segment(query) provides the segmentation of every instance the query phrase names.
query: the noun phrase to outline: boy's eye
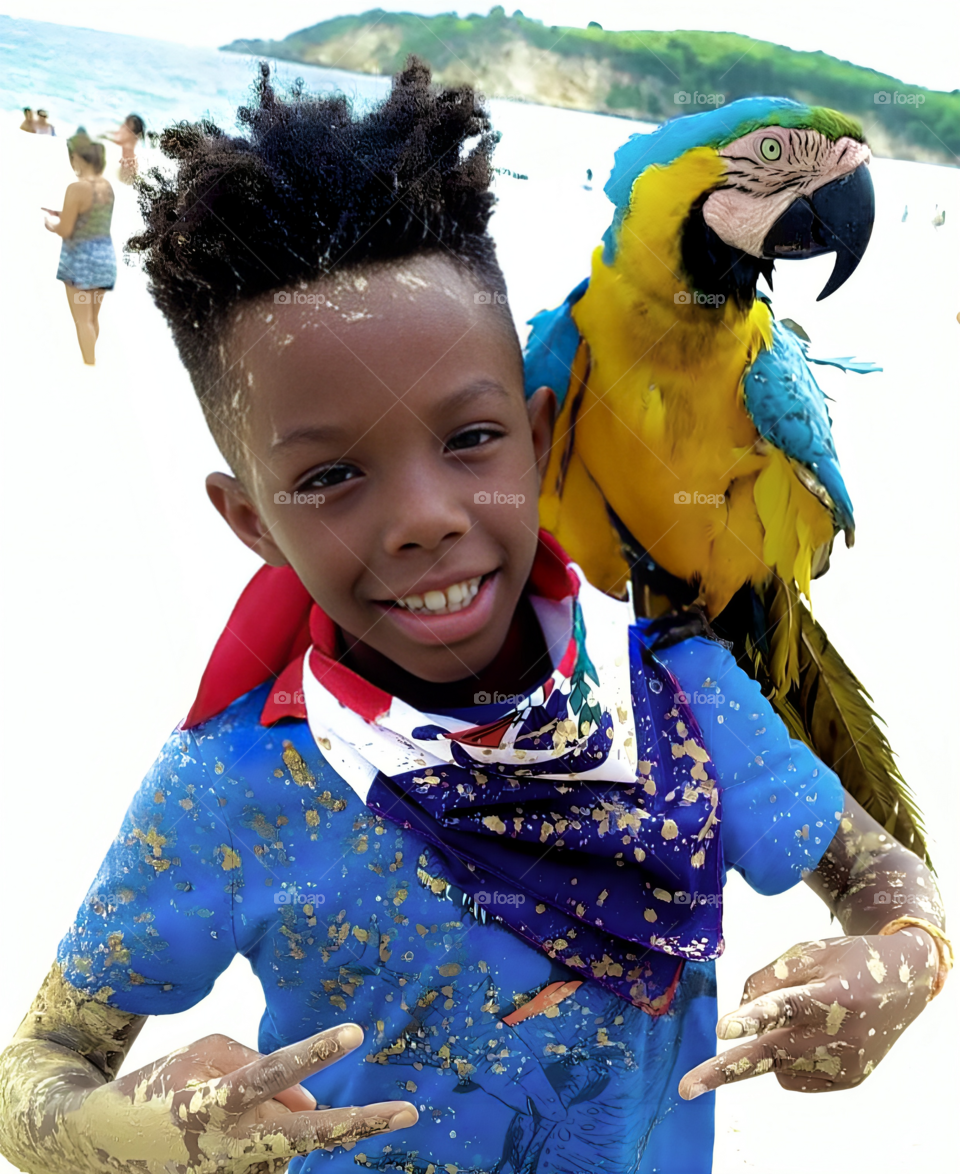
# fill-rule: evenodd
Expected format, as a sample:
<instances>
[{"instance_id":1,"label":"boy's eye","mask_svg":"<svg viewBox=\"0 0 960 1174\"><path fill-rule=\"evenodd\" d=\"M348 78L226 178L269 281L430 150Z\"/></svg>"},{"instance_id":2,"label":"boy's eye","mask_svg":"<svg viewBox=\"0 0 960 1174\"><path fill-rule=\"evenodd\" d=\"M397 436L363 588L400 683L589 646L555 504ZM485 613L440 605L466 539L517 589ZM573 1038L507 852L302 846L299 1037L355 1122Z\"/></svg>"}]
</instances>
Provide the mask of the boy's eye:
<instances>
[{"instance_id":1,"label":"boy's eye","mask_svg":"<svg viewBox=\"0 0 960 1174\"><path fill-rule=\"evenodd\" d=\"M494 439L498 439L504 435L501 430L490 426L477 426L465 430L448 439L447 448L454 451L460 451L480 446Z\"/></svg>"},{"instance_id":2,"label":"boy's eye","mask_svg":"<svg viewBox=\"0 0 960 1174\"><path fill-rule=\"evenodd\" d=\"M298 488L307 489L312 487L331 488L355 478L361 474L356 467L344 464L338 464L315 472Z\"/></svg>"}]
</instances>

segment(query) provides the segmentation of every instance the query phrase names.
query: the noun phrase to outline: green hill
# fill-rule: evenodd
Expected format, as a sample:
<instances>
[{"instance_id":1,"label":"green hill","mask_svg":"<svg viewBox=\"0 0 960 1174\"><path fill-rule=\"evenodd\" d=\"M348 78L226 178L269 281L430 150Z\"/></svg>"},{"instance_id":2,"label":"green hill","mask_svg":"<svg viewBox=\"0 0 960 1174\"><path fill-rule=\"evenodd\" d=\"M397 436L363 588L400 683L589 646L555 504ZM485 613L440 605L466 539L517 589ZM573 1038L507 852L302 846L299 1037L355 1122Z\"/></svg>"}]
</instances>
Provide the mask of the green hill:
<instances>
[{"instance_id":1,"label":"green hill","mask_svg":"<svg viewBox=\"0 0 960 1174\"><path fill-rule=\"evenodd\" d=\"M453 14L428 17L378 10L324 21L277 41L237 40L223 49L364 73L393 74L413 52L430 62L436 78L447 83L472 83L490 97L508 97L546 105L600 112L656 121L755 94L781 95L814 104L829 106L860 118L875 154L956 165L960 156L960 90L947 93L905 86L895 78L819 53L800 52L732 33L606 31L594 23L585 29L551 26L496 8L489 15L460 18Z\"/></svg>"}]
</instances>

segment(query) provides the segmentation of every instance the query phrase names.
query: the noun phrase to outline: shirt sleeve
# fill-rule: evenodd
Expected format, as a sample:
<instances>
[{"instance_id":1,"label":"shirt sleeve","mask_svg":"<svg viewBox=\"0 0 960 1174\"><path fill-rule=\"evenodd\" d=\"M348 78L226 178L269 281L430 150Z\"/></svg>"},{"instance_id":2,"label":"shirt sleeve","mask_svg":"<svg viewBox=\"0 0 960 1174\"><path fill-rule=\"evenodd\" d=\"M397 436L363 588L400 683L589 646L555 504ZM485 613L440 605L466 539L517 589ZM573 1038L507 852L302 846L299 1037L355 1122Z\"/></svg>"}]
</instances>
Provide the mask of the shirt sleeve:
<instances>
[{"instance_id":1,"label":"shirt sleeve","mask_svg":"<svg viewBox=\"0 0 960 1174\"><path fill-rule=\"evenodd\" d=\"M69 983L130 1014L147 1015L181 1012L203 999L236 953L232 919L234 897L241 880L238 856L222 814L223 803L213 786L193 736L179 729L172 734L140 787L71 928L58 946L58 960Z\"/></svg>"},{"instance_id":2,"label":"shirt sleeve","mask_svg":"<svg viewBox=\"0 0 960 1174\"><path fill-rule=\"evenodd\" d=\"M838 776L821 762L804 743L791 739L785 726L762 693L759 684L740 669L731 653L715 641L695 637L656 654L659 660L671 671L687 698L701 728L707 750L715 766L721 791L720 833L726 867L734 867L755 890L767 896L783 892L816 867L837 831L845 797Z\"/></svg>"}]
</instances>

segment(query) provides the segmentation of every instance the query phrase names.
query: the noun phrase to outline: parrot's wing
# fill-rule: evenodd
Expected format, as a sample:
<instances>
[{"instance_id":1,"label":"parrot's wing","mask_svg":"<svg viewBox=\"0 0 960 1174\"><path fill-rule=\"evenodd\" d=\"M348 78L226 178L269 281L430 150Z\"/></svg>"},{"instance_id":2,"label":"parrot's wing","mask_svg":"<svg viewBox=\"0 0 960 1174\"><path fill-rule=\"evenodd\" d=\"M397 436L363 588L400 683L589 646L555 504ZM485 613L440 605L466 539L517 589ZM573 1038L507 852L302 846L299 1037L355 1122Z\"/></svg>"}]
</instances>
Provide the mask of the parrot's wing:
<instances>
[{"instance_id":1,"label":"parrot's wing","mask_svg":"<svg viewBox=\"0 0 960 1174\"><path fill-rule=\"evenodd\" d=\"M814 363L833 366L845 371L861 374L880 372L884 369L875 363L863 360L855 360L852 356L828 358L818 358L807 354L808 361Z\"/></svg>"},{"instance_id":2,"label":"parrot's wing","mask_svg":"<svg viewBox=\"0 0 960 1174\"><path fill-rule=\"evenodd\" d=\"M853 530L853 508L841 474L832 435L832 424L827 408L826 397L815 380L807 360L802 341L789 329L773 318L771 346L762 350L746 372L743 385L745 406L760 435L802 467L812 478L806 486L816 493L819 485L824 488L832 501L839 526L845 530Z\"/></svg>"},{"instance_id":3,"label":"parrot's wing","mask_svg":"<svg viewBox=\"0 0 960 1174\"><path fill-rule=\"evenodd\" d=\"M818 363L823 366L834 366L839 367L840 371L853 371L855 375L871 375L875 371L884 371L883 367L864 359L854 359L852 355L845 355L835 359L819 359L810 353L810 337L800 324L791 318L779 318L780 324L795 334L802 344L807 363ZM771 305L769 297L765 297L757 290L759 301Z\"/></svg>"},{"instance_id":4,"label":"parrot's wing","mask_svg":"<svg viewBox=\"0 0 960 1174\"><path fill-rule=\"evenodd\" d=\"M856 360L851 356L823 358L812 356L809 349L811 341L809 336L800 324L789 317L779 319L781 326L785 327L798 337L801 341L805 357L808 362L824 365L829 365L845 371L861 374L881 372L884 368L870 361ZM758 291L758 298L766 303L772 309L770 300Z\"/></svg>"},{"instance_id":5,"label":"parrot's wing","mask_svg":"<svg viewBox=\"0 0 960 1174\"><path fill-rule=\"evenodd\" d=\"M528 321L532 328L524 353L524 376L525 394L528 399L540 387L546 385L553 389L557 398L558 410L562 407L569 385L573 363L580 341L580 334L571 314L571 309L586 291L589 282L588 277L572 290L563 303L555 309L541 312Z\"/></svg>"}]
</instances>

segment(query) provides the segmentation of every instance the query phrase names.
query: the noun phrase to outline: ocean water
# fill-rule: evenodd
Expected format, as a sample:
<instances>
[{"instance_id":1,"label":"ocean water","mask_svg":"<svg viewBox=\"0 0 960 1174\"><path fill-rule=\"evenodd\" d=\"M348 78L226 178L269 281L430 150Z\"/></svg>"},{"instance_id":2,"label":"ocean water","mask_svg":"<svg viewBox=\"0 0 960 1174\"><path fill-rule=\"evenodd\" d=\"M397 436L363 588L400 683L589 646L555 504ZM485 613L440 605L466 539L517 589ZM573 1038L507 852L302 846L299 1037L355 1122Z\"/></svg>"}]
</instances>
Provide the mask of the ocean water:
<instances>
[{"instance_id":1,"label":"ocean water","mask_svg":"<svg viewBox=\"0 0 960 1174\"><path fill-rule=\"evenodd\" d=\"M6 178L0 189L0 343L0 492L5 503L6 574L0 575L0 625L5 655L0 697L5 723L5 819L12 830L0 859L0 940L17 945L0 1009L0 1047L23 1015L145 769L192 699L206 657L258 560L232 537L204 497L203 477L222 466L167 331L137 267L120 265L116 290L105 299L96 369L83 369L56 269L59 239L44 231L40 204L57 208L71 178L63 142L19 133L20 107L45 105L61 136L81 124L96 134L136 110L152 129L207 113L228 128L256 73L253 59L156 41L0 17L0 146ZM950 838L958 816L948 752L957 647L950 595L960 572L956 538L960 170L876 159L877 215L873 237L861 266L837 294L817 304L832 256L777 267L773 307L806 327L817 355L854 355L881 363L883 373L860 377L818 367L815 376L831 397L835 439L858 522L856 548L835 550L831 572L813 586L814 611L872 695L928 818L941 883L949 896L958 892L958 867ZM717 1174L776 1168L780 1174L869 1168L875 1174L923 1168L938 1148L952 1143L956 978L862 1089L839 1096L797 1098L768 1077L724 1089L718 1097ZM640 123L508 102L490 103L501 138L492 228L519 329L540 308L556 305L584 275L612 210L601 189L615 149ZM795 942L839 933L823 907L804 887L763 899L733 877L724 919L728 948L718 965L721 1011L737 1005L744 978ZM254 1044L263 995L239 960L200 1005L182 1015L151 1020L134 1047L128 1070L215 1030ZM339 88L364 103L385 92L387 80L277 63L282 83L301 75L312 90ZM115 240L121 243L140 223L131 189L116 183ZM889 1129L890 1115L922 1122L923 1130ZM932 226L936 209L947 211L943 227ZM119 153L109 145L108 177Z\"/></svg>"},{"instance_id":2,"label":"ocean water","mask_svg":"<svg viewBox=\"0 0 960 1174\"><path fill-rule=\"evenodd\" d=\"M80 123L90 131L115 125L131 112L139 113L152 131L179 119L195 119L207 113L222 124L232 124L235 107L246 99L256 72L253 58L164 41L0 16L0 106L12 113L27 105L47 110L60 135L73 130ZM389 84L383 79L277 62L277 77L284 85L301 75L314 90L340 88L363 99L375 99Z\"/></svg>"}]
</instances>

